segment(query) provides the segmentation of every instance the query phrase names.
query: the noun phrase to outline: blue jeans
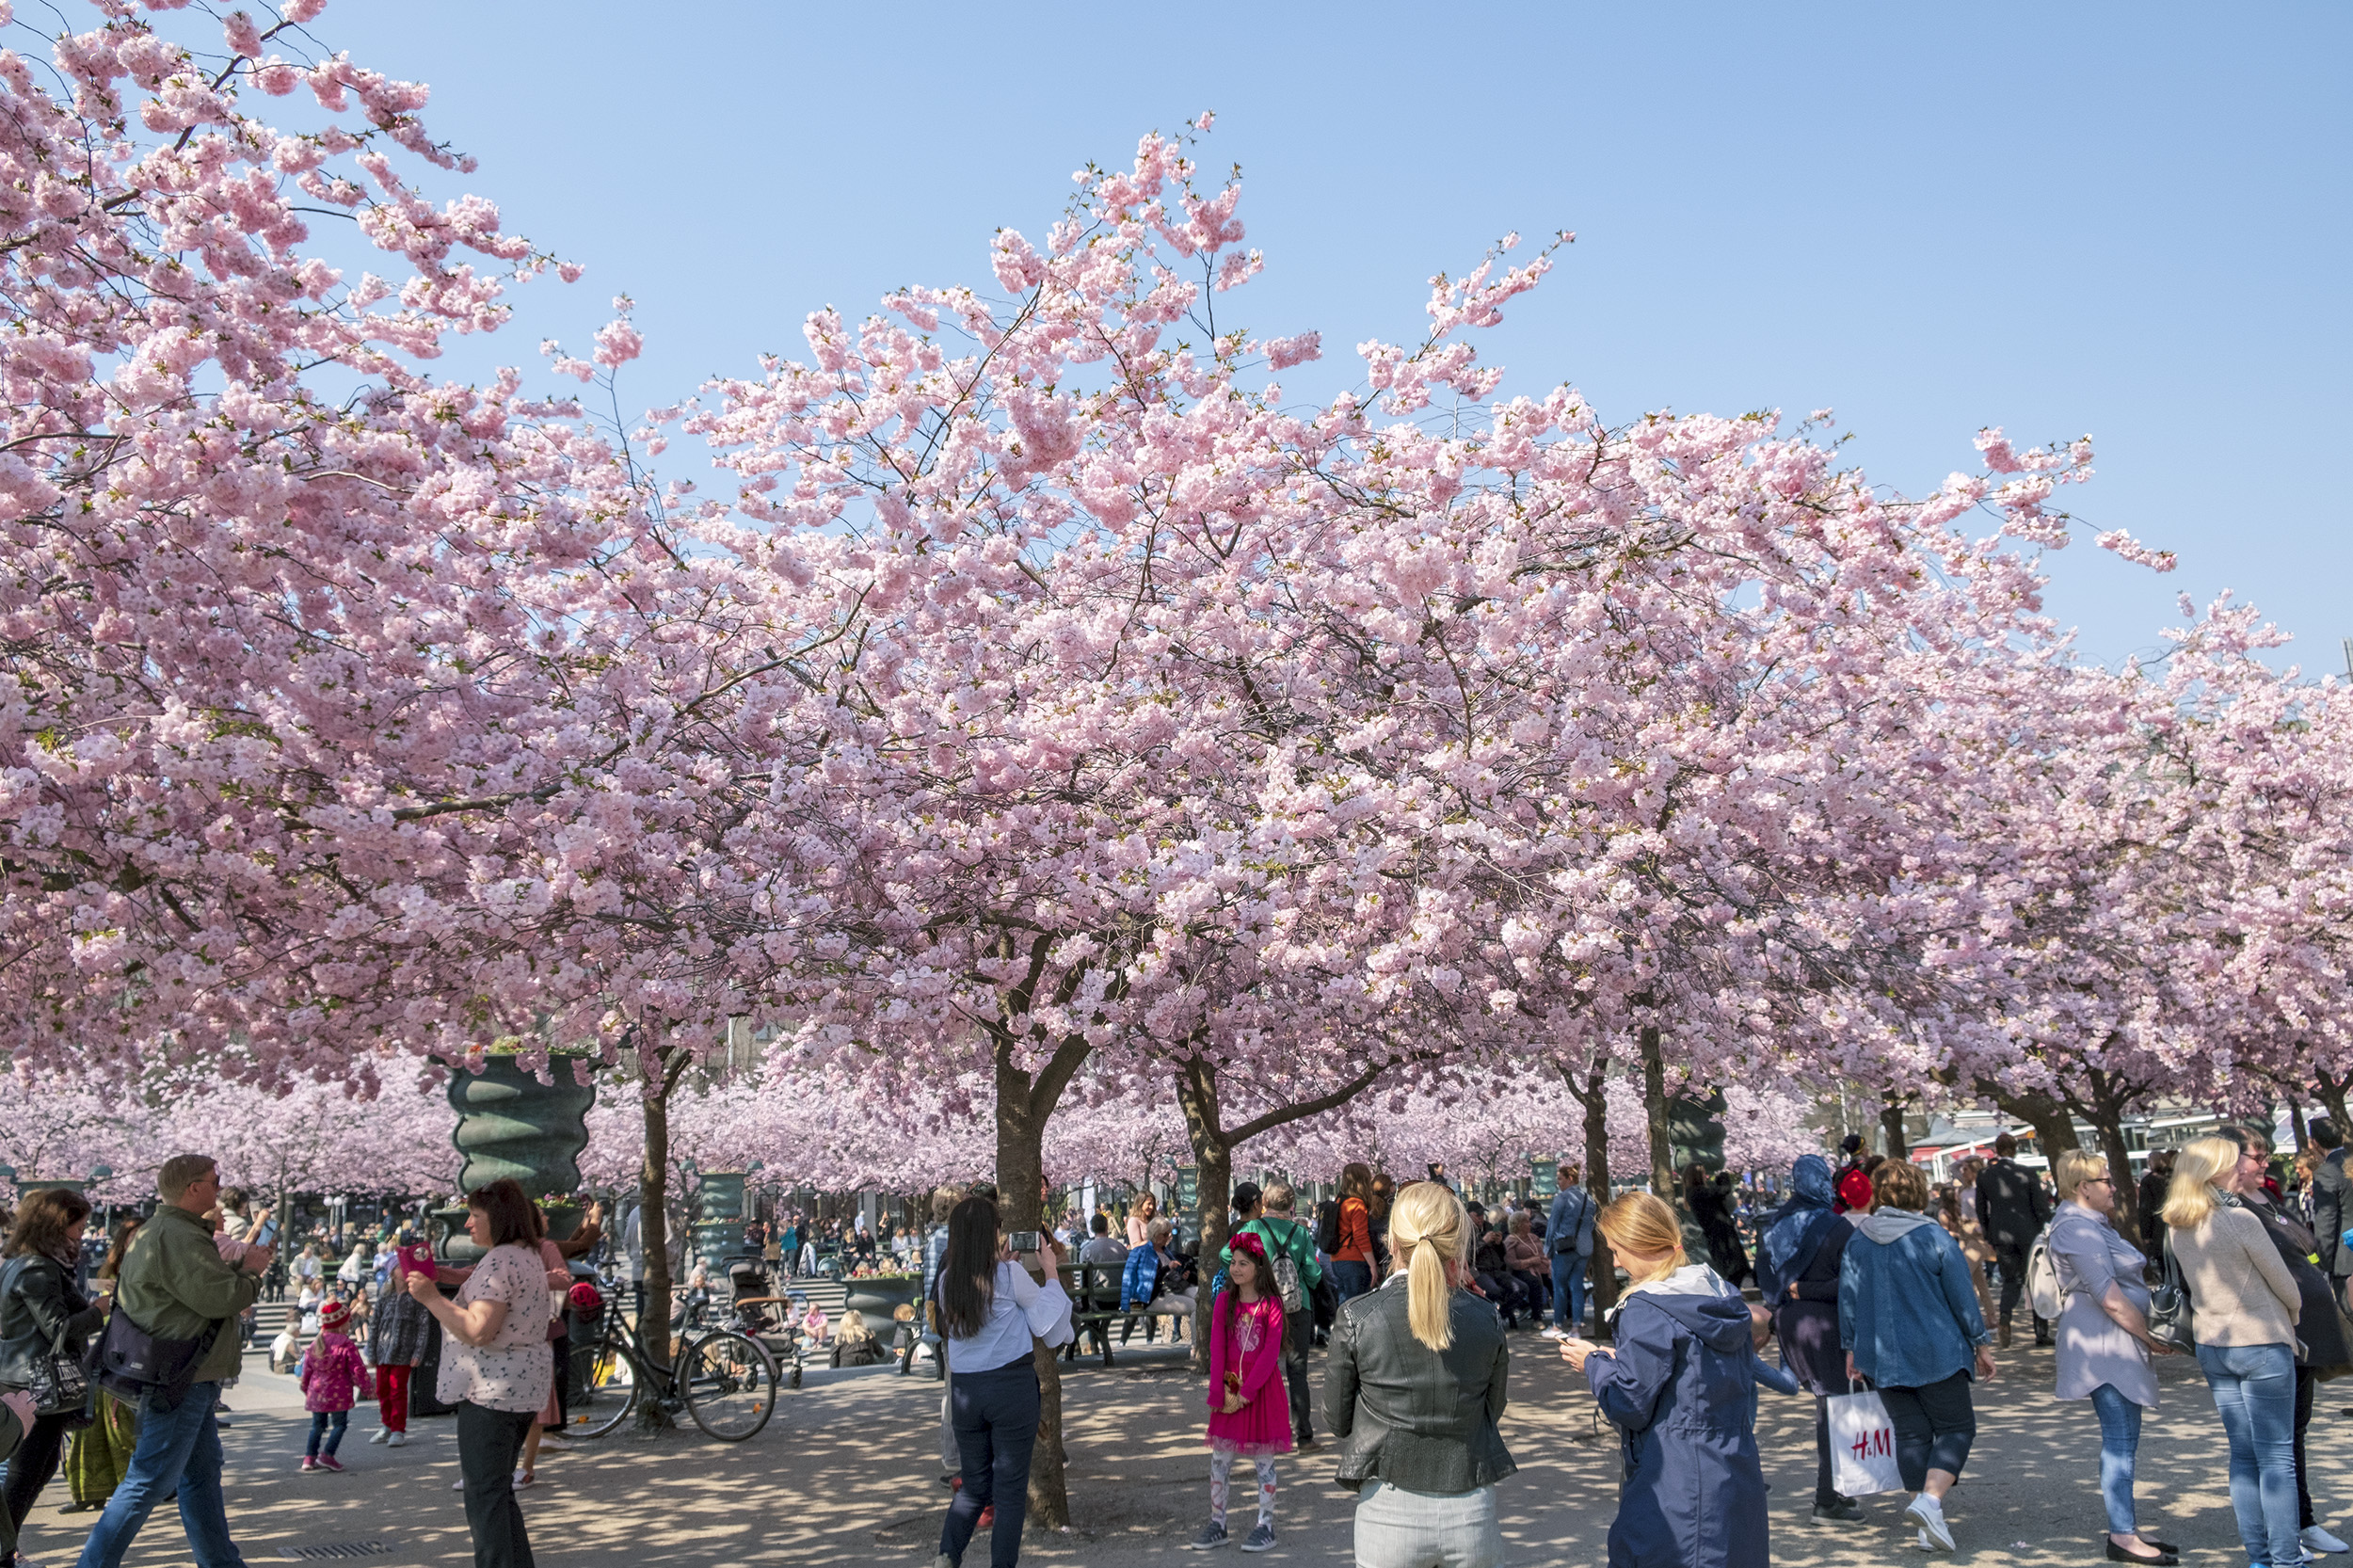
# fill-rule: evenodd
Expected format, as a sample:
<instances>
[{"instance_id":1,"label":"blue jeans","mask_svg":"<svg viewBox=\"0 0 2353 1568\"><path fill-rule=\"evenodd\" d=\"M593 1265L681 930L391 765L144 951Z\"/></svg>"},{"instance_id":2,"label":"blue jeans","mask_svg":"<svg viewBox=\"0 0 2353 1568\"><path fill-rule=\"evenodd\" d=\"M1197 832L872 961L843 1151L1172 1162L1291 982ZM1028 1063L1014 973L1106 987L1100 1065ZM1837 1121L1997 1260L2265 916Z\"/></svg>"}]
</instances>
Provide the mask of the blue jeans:
<instances>
[{"instance_id":1,"label":"blue jeans","mask_svg":"<svg viewBox=\"0 0 2353 1568\"><path fill-rule=\"evenodd\" d=\"M176 1487L179 1511L192 1555L200 1568L244 1568L244 1560L229 1534L221 1481L224 1458L214 1414L219 1392L218 1383L199 1383L174 1407L163 1408L152 1393L140 1400L138 1438L124 1479L92 1528L76 1568L117 1568L157 1500Z\"/></svg>"},{"instance_id":2,"label":"blue jeans","mask_svg":"<svg viewBox=\"0 0 2353 1568\"><path fill-rule=\"evenodd\" d=\"M991 1568L1014 1568L1018 1560L1032 1457L1041 1411L1040 1393L1032 1362L1025 1356L1004 1367L975 1373L954 1370L950 1393L962 1481L943 1522L938 1552L960 1566L983 1509L993 1502L997 1512L990 1543Z\"/></svg>"},{"instance_id":3,"label":"blue jeans","mask_svg":"<svg viewBox=\"0 0 2353 1568\"><path fill-rule=\"evenodd\" d=\"M1372 1288L1370 1264L1359 1261L1335 1259L1328 1266L1339 1302L1343 1303L1356 1296L1368 1293Z\"/></svg>"},{"instance_id":4,"label":"blue jeans","mask_svg":"<svg viewBox=\"0 0 2353 1568\"><path fill-rule=\"evenodd\" d=\"M2295 1367L2292 1348L2284 1343L2236 1347L2201 1345L2196 1352L2228 1435L2231 1494L2241 1537L2254 1568L2295 1568L2301 1560L2294 1455Z\"/></svg>"},{"instance_id":5,"label":"blue jeans","mask_svg":"<svg viewBox=\"0 0 2353 1568\"><path fill-rule=\"evenodd\" d=\"M2137 1452L2143 1409L2111 1384L2103 1384L2092 1390L2090 1397L2102 1430L2100 1484L2110 1533L2128 1534L2137 1531L2134 1489Z\"/></svg>"},{"instance_id":6,"label":"blue jeans","mask_svg":"<svg viewBox=\"0 0 2353 1568\"><path fill-rule=\"evenodd\" d=\"M345 1433L349 1418L349 1411L312 1412L310 1431L306 1448L306 1457L316 1458L322 1451L328 1457L334 1456Z\"/></svg>"},{"instance_id":7,"label":"blue jeans","mask_svg":"<svg viewBox=\"0 0 2353 1568\"><path fill-rule=\"evenodd\" d=\"M1551 1258L1554 1325L1565 1331L1581 1331L1585 1308L1585 1273L1589 1259L1573 1251L1565 1254L1554 1253Z\"/></svg>"}]
</instances>

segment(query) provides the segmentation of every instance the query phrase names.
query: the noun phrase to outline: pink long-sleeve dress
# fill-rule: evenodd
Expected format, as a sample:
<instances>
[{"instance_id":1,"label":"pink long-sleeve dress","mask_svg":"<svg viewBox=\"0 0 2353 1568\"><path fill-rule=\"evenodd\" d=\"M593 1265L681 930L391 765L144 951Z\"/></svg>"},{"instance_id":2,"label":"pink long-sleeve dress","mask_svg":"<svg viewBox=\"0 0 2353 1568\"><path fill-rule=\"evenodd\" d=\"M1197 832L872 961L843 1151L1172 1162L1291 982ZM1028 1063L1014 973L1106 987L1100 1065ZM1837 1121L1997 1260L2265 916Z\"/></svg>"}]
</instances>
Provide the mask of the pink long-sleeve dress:
<instances>
[{"instance_id":1,"label":"pink long-sleeve dress","mask_svg":"<svg viewBox=\"0 0 2353 1568\"><path fill-rule=\"evenodd\" d=\"M1268 1297L1251 1303L1234 1302L1228 1325L1228 1291L1220 1293L1212 1309L1210 1369L1208 1402L1211 1412L1206 1432L1209 1446L1254 1458L1288 1453L1294 1448L1286 1385L1280 1370L1284 1316L1280 1298ZM1239 1373L1243 1406L1231 1414L1224 1412L1226 1371Z\"/></svg>"}]
</instances>

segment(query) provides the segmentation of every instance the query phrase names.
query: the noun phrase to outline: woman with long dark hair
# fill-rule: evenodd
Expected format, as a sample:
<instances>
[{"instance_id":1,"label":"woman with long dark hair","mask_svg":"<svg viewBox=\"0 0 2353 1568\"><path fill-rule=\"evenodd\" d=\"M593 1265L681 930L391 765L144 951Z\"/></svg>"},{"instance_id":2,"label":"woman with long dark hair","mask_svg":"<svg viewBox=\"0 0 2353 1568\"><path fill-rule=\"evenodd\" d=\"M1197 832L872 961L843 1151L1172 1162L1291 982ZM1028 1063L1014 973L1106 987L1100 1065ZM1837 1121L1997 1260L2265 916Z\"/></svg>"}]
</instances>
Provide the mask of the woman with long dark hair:
<instances>
[{"instance_id":1,"label":"woman with long dark hair","mask_svg":"<svg viewBox=\"0 0 2353 1568\"><path fill-rule=\"evenodd\" d=\"M87 1200L72 1191L51 1188L30 1192L20 1206L6 1249L8 1262L0 1273L0 1392L28 1389L46 1360L59 1350L78 1359L88 1336L104 1321L105 1306L84 1297L74 1287L81 1240L91 1209ZM69 1431L79 1411L38 1416L8 1462L5 1503L13 1528L20 1528L43 1487L57 1472ZM13 1547L0 1553L0 1562L15 1563Z\"/></svg>"},{"instance_id":2,"label":"woman with long dark hair","mask_svg":"<svg viewBox=\"0 0 2353 1568\"><path fill-rule=\"evenodd\" d=\"M1375 1258L1371 1222L1374 1177L1369 1165L1358 1160L1346 1163L1339 1176L1338 1245L1333 1250L1331 1273L1340 1304L1371 1289L1375 1276Z\"/></svg>"},{"instance_id":3,"label":"woman with long dark hair","mask_svg":"<svg viewBox=\"0 0 2353 1568\"><path fill-rule=\"evenodd\" d=\"M1016 1256L999 1231L999 1210L993 1200L969 1196L953 1208L936 1291L951 1379L952 1416L960 1461L960 1485L943 1522L936 1565L959 1568L984 1508L996 1508L990 1552L991 1568L1016 1568L1031 1459L1040 1414L1040 1398L1032 1356L1036 1340L1055 1347L1071 1337L1070 1302L1059 1280L1064 1250L1056 1238L1041 1231L1042 1251Z\"/></svg>"}]
</instances>

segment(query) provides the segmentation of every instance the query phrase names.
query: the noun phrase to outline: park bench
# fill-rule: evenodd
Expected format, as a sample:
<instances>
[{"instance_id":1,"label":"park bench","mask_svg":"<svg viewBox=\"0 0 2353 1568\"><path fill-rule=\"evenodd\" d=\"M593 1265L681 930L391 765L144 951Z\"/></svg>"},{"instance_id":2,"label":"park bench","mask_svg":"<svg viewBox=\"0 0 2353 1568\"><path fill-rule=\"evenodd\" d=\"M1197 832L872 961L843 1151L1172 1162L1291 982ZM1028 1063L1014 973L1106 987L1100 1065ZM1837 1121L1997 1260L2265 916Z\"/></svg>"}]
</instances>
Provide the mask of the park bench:
<instances>
[{"instance_id":1,"label":"park bench","mask_svg":"<svg viewBox=\"0 0 2353 1568\"><path fill-rule=\"evenodd\" d=\"M1064 1352L1065 1360L1076 1361L1083 1336L1091 1331L1096 1336L1102 1364L1108 1368L1112 1363L1111 1328L1116 1324L1128 1329L1155 1318L1183 1315L1191 1309L1178 1298L1161 1297L1149 1304L1122 1310L1120 1305L1124 1263L1075 1263L1063 1265L1059 1271L1073 1305L1074 1335Z\"/></svg>"}]
</instances>

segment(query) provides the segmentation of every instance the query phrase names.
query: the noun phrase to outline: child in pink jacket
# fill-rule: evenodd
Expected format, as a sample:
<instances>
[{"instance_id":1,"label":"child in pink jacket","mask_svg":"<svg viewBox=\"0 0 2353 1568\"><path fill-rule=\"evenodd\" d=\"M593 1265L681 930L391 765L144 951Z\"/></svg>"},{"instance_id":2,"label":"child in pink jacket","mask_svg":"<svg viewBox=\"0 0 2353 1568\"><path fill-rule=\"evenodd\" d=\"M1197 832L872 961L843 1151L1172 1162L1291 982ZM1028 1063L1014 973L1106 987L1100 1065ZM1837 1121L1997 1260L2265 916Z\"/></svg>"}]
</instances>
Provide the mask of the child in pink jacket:
<instances>
[{"instance_id":1,"label":"child in pink jacket","mask_svg":"<svg viewBox=\"0 0 2353 1568\"><path fill-rule=\"evenodd\" d=\"M344 1469L335 1454L346 1431L350 1412L368 1383L366 1368L356 1345L344 1331L349 1321L349 1306L339 1300L328 1300L320 1312L320 1334L306 1351L299 1368L299 1381L312 1419L302 1471Z\"/></svg>"},{"instance_id":2,"label":"child in pink jacket","mask_svg":"<svg viewBox=\"0 0 2353 1568\"><path fill-rule=\"evenodd\" d=\"M1242 1544L1243 1551L1268 1551L1274 1544L1273 1522L1276 1487L1274 1456L1292 1451L1292 1428L1280 1364L1286 1315L1262 1242L1256 1234L1244 1232L1232 1240L1228 1264L1229 1285L1212 1303L1208 1440L1211 1452L1211 1520L1189 1547L1209 1550L1225 1544L1229 1474L1236 1457L1252 1459L1258 1487L1257 1525Z\"/></svg>"}]
</instances>

